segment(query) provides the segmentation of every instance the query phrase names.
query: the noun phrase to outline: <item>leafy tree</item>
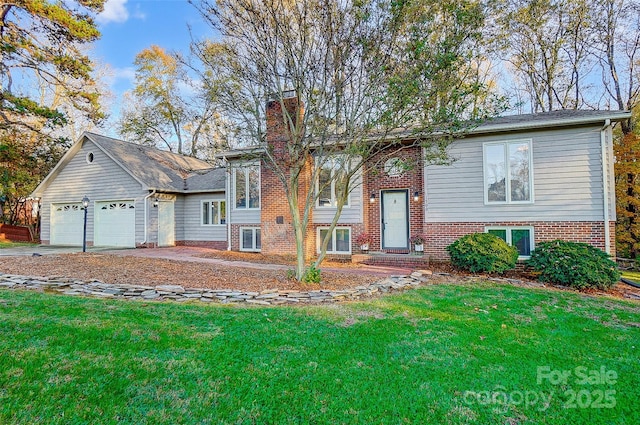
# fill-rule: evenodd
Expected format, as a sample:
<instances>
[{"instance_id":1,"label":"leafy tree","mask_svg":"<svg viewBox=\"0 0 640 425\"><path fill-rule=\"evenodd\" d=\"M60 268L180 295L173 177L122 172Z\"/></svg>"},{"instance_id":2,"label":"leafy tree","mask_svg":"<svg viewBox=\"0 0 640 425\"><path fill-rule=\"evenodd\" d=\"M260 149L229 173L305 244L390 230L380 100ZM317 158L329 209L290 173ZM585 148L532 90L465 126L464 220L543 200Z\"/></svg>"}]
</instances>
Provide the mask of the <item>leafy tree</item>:
<instances>
[{"instance_id":1,"label":"leafy tree","mask_svg":"<svg viewBox=\"0 0 640 425\"><path fill-rule=\"evenodd\" d=\"M98 101L100 92L92 75L92 64L88 56L84 53L83 46L96 40L100 35L91 15L102 11L104 0L80 0L76 2L54 2L39 0L0 1L0 198L2 202L2 221L15 223L24 219L16 211L35 186L55 164L69 144L69 132L61 127L72 122L99 122L103 117Z\"/></svg>"},{"instance_id":2,"label":"leafy tree","mask_svg":"<svg viewBox=\"0 0 640 425\"><path fill-rule=\"evenodd\" d=\"M140 52L135 58L136 72L136 84L134 90L127 94L127 101L118 125L120 133L126 138L139 143L150 145L161 145L170 150L176 149L179 154L187 153L192 156L204 156L226 146L226 139L221 136L220 120L214 107L215 92L189 77L185 63L180 56L168 53L160 47L155 45Z\"/></svg>"},{"instance_id":3,"label":"leafy tree","mask_svg":"<svg viewBox=\"0 0 640 425\"><path fill-rule=\"evenodd\" d=\"M55 91L72 103L74 108L81 110L97 119L101 118L98 102L98 95L90 89L94 84L91 74L92 69L90 59L80 51L79 45L97 40L100 35L93 20L89 13L98 13L103 9L104 0L80 0L75 4L71 2L51 2L43 0L21 0L17 1L0 1L0 83L0 131L16 126L40 133L44 126L62 125L65 121L65 115L54 108L48 107L36 98L33 84L36 77L50 90Z\"/></svg>"},{"instance_id":4,"label":"leafy tree","mask_svg":"<svg viewBox=\"0 0 640 425\"><path fill-rule=\"evenodd\" d=\"M449 160L446 149L453 136L464 130L464 120L481 118L494 112L497 104L478 77L482 58L478 54L484 15L480 2L463 0L425 1L374 0L337 2L329 0L206 0L196 4L203 16L222 37L221 43L195 48L196 52L215 54L201 56L202 62L208 65L223 93L219 98L220 110L242 127L253 143L266 149L261 159L282 185L291 217L297 252L296 279L303 279L306 264L305 243L312 210L324 188L318 190L300 191L310 181L318 181L319 173L328 167L336 170L337 208L327 235L321 242L321 253L313 265L316 269L323 259L331 235L350 192L356 187L358 174L373 166L372 157L382 161L392 154L412 146L421 146L426 149L428 162L445 162ZM265 98L282 110L281 126L287 137L264 144ZM424 137L437 127L440 137ZM298 102L290 101L289 91L293 92Z\"/></svg>"}]
</instances>

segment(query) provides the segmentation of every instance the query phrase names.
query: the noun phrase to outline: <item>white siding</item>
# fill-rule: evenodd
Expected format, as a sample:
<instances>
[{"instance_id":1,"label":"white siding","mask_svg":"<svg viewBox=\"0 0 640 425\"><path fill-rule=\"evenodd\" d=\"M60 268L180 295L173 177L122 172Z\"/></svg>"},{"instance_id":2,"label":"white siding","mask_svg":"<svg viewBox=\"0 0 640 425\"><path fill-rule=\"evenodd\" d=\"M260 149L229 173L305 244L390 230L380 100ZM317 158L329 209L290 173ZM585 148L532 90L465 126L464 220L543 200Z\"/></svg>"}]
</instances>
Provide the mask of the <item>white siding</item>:
<instances>
[{"instance_id":1,"label":"white siding","mask_svg":"<svg viewBox=\"0 0 640 425\"><path fill-rule=\"evenodd\" d=\"M550 221L594 221L603 219L603 195L600 138L600 128L583 128L472 137L458 141L451 146L450 153L456 160L451 166L425 166L426 222L507 221L545 220ZM483 157L483 143L526 139L532 139L534 202L530 204L506 204L498 205L484 204Z\"/></svg>"},{"instance_id":2,"label":"white siding","mask_svg":"<svg viewBox=\"0 0 640 425\"><path fill-rule=\"evenodd\" d=\"M95 203L100 201L121 200L135 200L136 242L140 244L144 239L144 207L143 198L149 193L143 190L141 184L132 177L91 142L85 140L81 148L50 184L43 193L41 215L42 219L41 240L50 240L50 209L51 203L64 203L79 202L85 195L89 197L91 202L88 209L87 240L93 242L93 235ZM91 151L94 155L93 163L87 163L86 156Z\"/></svg>"},{"instance_id":3,"label":"white siding","mask_svg":"<svg viewBox=\"0 0 640 425\"><path fill-rule=\"evenodd\" d=\"M344 206L337 224L363 223L362 195L363 191L361 174L357 174L353 183L354 187L350 195L350 206ZM315 207L313 211L313 223L316 224L331 223L336 213L337 208L325 207ZM311 190L315 190L315 186Z\"/></svg>"},{"instance_id":4,"label":"white siding","mask_svg":"<svg viewBox=\"0 0 640 425\"><path fill-rule=\"evenodd\" d=\"M176 240L195 241L227 241L227 230L226 225L202 225L201 219L202 201L219 200L225 200L224 192L219 193L187 195L183 197L183 203L184 207L182 216L183 238ZM178 215L176 212L176 220ZM227 212L229 211L227 205Z\"/></svg>"}]
</instances>

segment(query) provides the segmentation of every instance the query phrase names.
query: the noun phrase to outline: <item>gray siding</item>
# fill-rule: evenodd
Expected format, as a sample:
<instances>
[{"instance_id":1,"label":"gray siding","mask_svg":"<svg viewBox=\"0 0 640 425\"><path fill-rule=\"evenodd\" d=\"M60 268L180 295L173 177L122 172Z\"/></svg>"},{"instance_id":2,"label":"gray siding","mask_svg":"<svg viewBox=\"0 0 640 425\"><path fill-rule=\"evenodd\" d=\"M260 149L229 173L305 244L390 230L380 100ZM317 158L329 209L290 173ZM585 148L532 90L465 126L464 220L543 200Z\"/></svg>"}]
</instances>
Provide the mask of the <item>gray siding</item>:
<instances>
[{"instance_id":1,"label":"gray siding","mask_svg":"<svg viewBox=\"0 0 640 425\"><path fill-rule=\"evenodd\" d=\"M233 224L260 224L261 220L261 209L250 209L252 210L240 209L236 210L232 207L230 210L230 222ZM282 204L286 207L286 202ZM230 201L233 202L233 196Z\"/></svg>"},{"instance_id":2,"label":"gray siding","mask_svg":"<svg viewBox=\"0 0 640 425\"><path fill-rule=\"evenodd\" d=\"M359 173L354 180L353 184L354 186L350 195L350 204L348 207L344 206L337 224L344 224L363 223L362 194L362 179ZM313 211L313 224L331 223L336 213L336 208L326 207L315 207Z\"/></svg>"},{"instance_id":3,"label":"gray siding","mask_svg":"<svg viewBox=\"0 0 640 425\"><path fill-rule=\"evenodd\" d=\"M89 141L85 140L82 146L71 160L64 167L46 189L42 195L42 208L41 213L42 221L41 240L50 240L50 207L52 203L63 203L80 202L85 195L89 197L91 201L88 212L87 223L87 241L93 241L94 207L96 201L123 200L135 200L136 234L136 243L144 242L144 206L143 199L149 193L142 189L141 184L101 151L96 145ZM93 151L94 161L89 164L86 160L86 154Z\"/></svg>"},{"instance_id":4,"label":"gray siding","mask_svg":"<svg viewBox=\"0 0 640 425\"><path fill-rule=\"evenodd\" d=\"M201 194L187 195L183 197L183 210L181 222L183 230L182 234L183 238L177 240L194 241L227 241L227 230L226 225L201 225L201 202L209 200L225 200L224 193L212 193L210 194Z\"/></svg>"},{"instance_id":5,"label":"gray siding","mask_svg":"<svg viewBox=\"0 0 640 425\"><path fill-rule=\"evenodd\" d=\"M550 221L594 221L603 219L603 189L600 135L600 128L589 127L548 131L504 134L463 139L451 145L450 154L457 159L451 166L425 166L426 222L509 221L545 220ZM533 175L533 204L484 204L483 156L483 142L532 139Z\"/></svg>"},{"instance_id":6,"label":"gray siding","mask_svg":"<svg viewBox=\"0 0 640 425\"><path fill-rule=\"evenodd\" d=\"M174 206L175 222L175 241L182 241L186 240L185 237L184 222L185 224L185 196L181 195L177 195Z\"/></svg>"}]
</instances>

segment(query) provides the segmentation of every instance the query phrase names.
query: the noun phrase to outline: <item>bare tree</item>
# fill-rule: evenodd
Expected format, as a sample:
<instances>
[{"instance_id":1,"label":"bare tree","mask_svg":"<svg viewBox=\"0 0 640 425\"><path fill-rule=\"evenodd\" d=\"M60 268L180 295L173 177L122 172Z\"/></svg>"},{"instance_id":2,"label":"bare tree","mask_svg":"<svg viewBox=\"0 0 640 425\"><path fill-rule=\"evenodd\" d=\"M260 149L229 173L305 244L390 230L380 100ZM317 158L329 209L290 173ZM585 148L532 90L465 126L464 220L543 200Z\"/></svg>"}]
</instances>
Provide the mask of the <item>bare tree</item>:
<instances>
[{"instance_id":1,"label":"bare tree","mask_svg":"<svg viewBox=\"0 0 640 425\"><path fill-rule=\"evenodd\" d=\"M222 42L195 47L221 89L221 109L239 123L254 144L264 148L262 161L281 183L291 215L297 253L296 277L303 279L306 261L304 246L312 210L324 188L321 184L318 190L299 190L310 181L334 185L337 194L336 211L326 237L321 241L321 252L315 263L316 268L323 259L331 235L350 193L357 186L358 176L367 171L371 158L415 146L425 146L428 162L448 161L446 150L452 135L464 129L463 120L485 116L495 104L477 79L480 60L476 52L483 20L483 8L474 1L351 1L337 2L329 0L224 0L215 2L207 0L197 5L203 16L222 37ZM287 136L281 139L265 141L264 123L266 99L282 112L281 122L276 123ZM332 170L331 179L318 179L328 169ZM439 137L427 138L437 128Z\"/></svg>"},{"instance_id":2,"label":"bare tree","mask_svg":"<svg viewBox=\"0 0 640 425\"><path fill-rule=\"evenodd\" d=\"M499 51L508 64L518 90L526 92L531 112L550 111L556 109L577 109L585 104L585 92L589 72L592 68L590 7L586 0L506 0L497 2L498 8L494 10L496 37Z\"/></svg>"}]
</instances>

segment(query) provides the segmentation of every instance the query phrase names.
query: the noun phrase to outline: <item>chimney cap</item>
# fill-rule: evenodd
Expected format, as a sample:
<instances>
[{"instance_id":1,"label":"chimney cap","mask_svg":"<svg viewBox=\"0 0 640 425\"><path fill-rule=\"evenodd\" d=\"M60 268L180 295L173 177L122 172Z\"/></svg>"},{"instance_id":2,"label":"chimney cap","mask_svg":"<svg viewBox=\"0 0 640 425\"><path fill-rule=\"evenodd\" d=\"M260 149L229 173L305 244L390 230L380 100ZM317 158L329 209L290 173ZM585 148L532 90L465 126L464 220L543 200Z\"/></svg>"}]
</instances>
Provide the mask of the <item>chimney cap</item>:
<instances>
[{"instance_id":1,"label":"chimney cap","mask_svg":"<svg viewBox=\"0 0 640 425\"><path fill-rule=\"evenodd\" d=\"M285 100L288 99L296 98L296 91L293 89L289 89L287 90L283 90L281 93L281 99ZM267 97L267 101L271 102L272 101L279 100L280 98L279 94L280 93L276 92L274 93L270 93Z\"/></svg>"}]
</instances>

